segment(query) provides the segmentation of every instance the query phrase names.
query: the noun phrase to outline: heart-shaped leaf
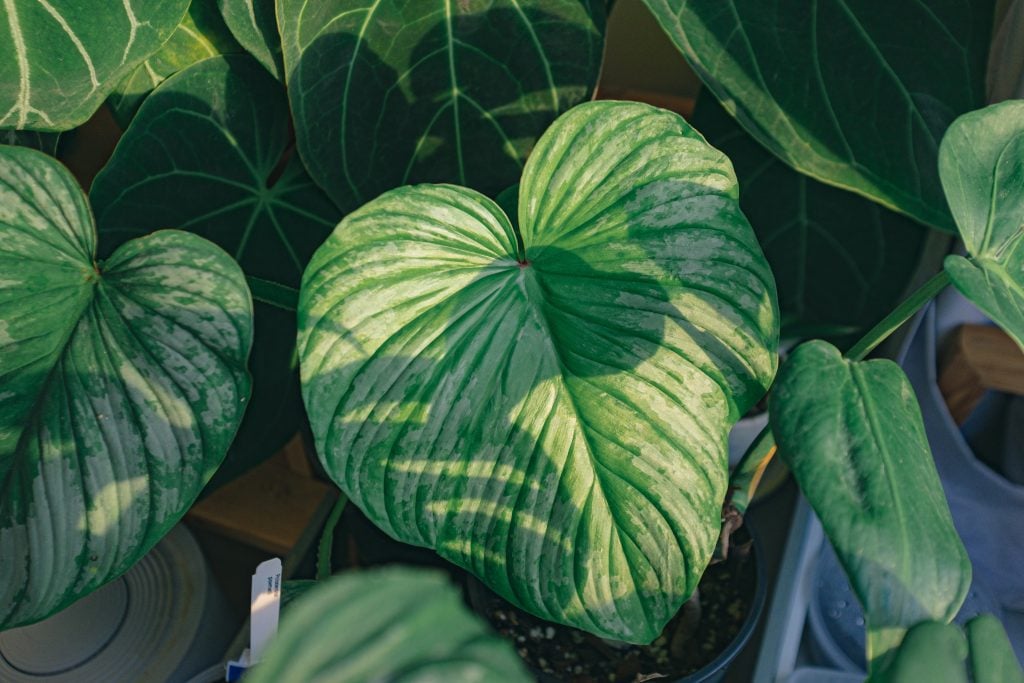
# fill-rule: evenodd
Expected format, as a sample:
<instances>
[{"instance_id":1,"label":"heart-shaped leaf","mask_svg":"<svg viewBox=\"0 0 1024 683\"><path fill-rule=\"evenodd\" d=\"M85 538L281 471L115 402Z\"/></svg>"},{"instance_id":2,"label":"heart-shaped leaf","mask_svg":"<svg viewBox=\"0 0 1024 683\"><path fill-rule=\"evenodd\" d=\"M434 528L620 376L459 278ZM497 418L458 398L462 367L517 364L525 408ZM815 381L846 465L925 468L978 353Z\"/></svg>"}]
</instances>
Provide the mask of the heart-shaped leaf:
<instances>
[{"instance_id":1,"label":"heart-shaped leaf","mask_svg":"<svg viewBox=\"0 0 1024 683\"><path fill-rule=\"evenodd\" d=\"M237 41L267 69L279 81L284 82L284 70L280 38L277 26L275 0L218 0L218 4L224 20Z\"/></svg>"},{"instance_id":2,"label":"heart-shaped leaf","mask_svg":"<svg viewBox=\"0 0 1024 683\"><path fill-rule=\"evenodd\" d=\"M784 363L771 394L771 425L782 456L820 519L865 611L868 633L868 656L873 668L899 645L907 629L925 620L950 621L962 605L971 581L971 565L955 528L929 448L920 411L910 384L900 367L889 360L847 362L835 347L820 340L800 345Z\"/></svg>"},{"instance_id":3,"label":"heart-shaped leaf","mask_svg":"<svg viewBox=\"0 0 1024 683\"><path fill-rule=\"evenodd\" d=\"M942 142L939 159L942 184L970 259L957 256L947 256L945 267L956 287L999 325L1024 348L1024 100L1011 100L964 115L954 122Z\"/></svg>"},{"instance_id":4,"label":"heart-shaped leaf","mask_svg":"<svg viewBox=\"0 0 1024 683\"><path fill-rule=\"evenodd\" d=\"M191 0L188 12L168 41L157 52L147 59L119 84L107 101L111 111L122 128L127 127L145 96L168 77L201 60L219 55L240 52L241 48L231 35L220 14L214 0Z\"/></svg>"},{"instance_id":5,"label":"heart-shaped leaf","mask_svg":"<svg viewBox=\"0 0 1024 683\"><path fill-rule=\"evenodd\" d=\"M306 262L340 218L340 213L307 176L297 156L291 154L287 102L283 87L249 56L239 55L205 60L169 78L146 99L107 165L95 179L90 195L107 250L126 240L167 226L190 230L217 243L233 255L248 275L297 289ZM277 450L296 430L302 413L294 354L296 330L293 313L261 302L256 310L256 333L251 365L254 378L254 399L221 477L237 472Z\"/></svg>"},{"instance_id":6,"label":"heart-shaped leaf","mask_svg":"<svg viewBox=\"0 0 1024 683\"><path fill-rule=\"evenodd\" d=\"M728 160L676 115L637 103L597 102L578 106L551 125L527 162L519 194L519 227L513 226L497 204L474 191L447 185L405 187L391 191L346 217L309 264L299 297L300 353L304 396L319 454L330 475L378 526L402 541L429 547L476 574L503 597L540 616L628 642L650 642L696 586L717 539L727 474L726 435L732 424L763 395L775 372L778 326L774 284L751 229L739 209L735 178Z\"/></svg>"},{"instance_id":7,"label":"heart-shaped leaf","mask_svg":"<svg viewBox=\"0 0 1024 683\"><path fill-rule=\"evenodd\" d=\"M749 133L790 166L821 181L853 191L926 224L951 232L955 230L938 182L937 151L943 133L955 117L985 104L985 72L994 1L921 0L880 4L866 0L790 0L767 4L758 0L644 0L657 19L706 84Z\"/></svg>"},{"instance_id":8,"label":"heart-shaped leaf","mask_svg":"<svg viewBox=\"0 0 1024 683\"><path fill-rule=\"evenodd\" d=\"M0 93L0 127L26 128L50 131L66 130L81 124L91 116L115 86L165 43L175 31L189 7L189 0L83 2L27 0L4 0L0 5Z\"/></svg>"},{"instance_id":9,"label":"heart-shaped leaf","mask_svg":"<svg viewBox=\"0 0 1024 683\"><path fill-rule=\"evenodd\" d=\"M431 681L494 683L526 683L533 680L510 645L492 633L467 610L458 591L440 573L403 568L390 568L342 575L308 588L283 614L281 628L260 663L245 678L252 683L275 683L281 681L317 681L321 683L424 683Z\"/></svg>"},{"instance_id":10,"label":"heart-shaped leaf","mask_svg":"<svg viewBox=\"0 0 1024 683\"><path fill-rule=\"evenodd\" d=\"M603 52L604 4L598 0L403 0L385 3L362 0L278 0L277 6L290 101L295 120L298 149L312 177L345 212L389 189L413 182L457 182L489 194L518 181L525 158L537 138L559 113L589 96L596 82Z\"/></svg>"},{"instance_id":11,"label":"heart-shaped leaf","mask_svg":"<svg viewBox=\"0 0 1024 683\"><path fill-rule=\"evenodd\" d=\"M34 150L0 146L0 476L0 629L36 621L62 608L126 571L178 521L222 460L240 422L250 390L245 365L251 341L251 302L241 270L222 249L192 234L166 230L125 244L101 265L95 261L95 231L86 200L73 178L59 163Z\"/></svg>"},{"instance_id":12,"label":"heart-shaped leaf","mask_svg":"<svg viewBox=\"0 0 1024 683\"><path fill-rule=\"evenodd\" d=\"M742 191L740 206L751 222L775 276L778 288L783 335L797 337L828 336L831 340L847 338L882 319L900 299L916 269L928 235L925 228L907 218L855 194L826 185L790 169L745 132L706 91L699 98L691 121L713 145L727 154L734 165Z\"/></svg>"}]
</instances>

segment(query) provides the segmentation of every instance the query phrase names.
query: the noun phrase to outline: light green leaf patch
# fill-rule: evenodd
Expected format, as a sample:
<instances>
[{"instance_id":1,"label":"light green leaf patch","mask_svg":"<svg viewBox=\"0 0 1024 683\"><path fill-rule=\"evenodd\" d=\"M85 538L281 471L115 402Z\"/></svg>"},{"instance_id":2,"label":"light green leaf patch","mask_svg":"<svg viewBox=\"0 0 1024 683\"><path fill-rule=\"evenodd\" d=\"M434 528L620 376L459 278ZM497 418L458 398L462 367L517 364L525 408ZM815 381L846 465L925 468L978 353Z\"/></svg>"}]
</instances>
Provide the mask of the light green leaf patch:
<instances>
[{"instance_id":1,"label":"light green leaf patch","mask_svg":"<svg viewBox=\"0 0 1024 683\"><path fill-rule=\"evenodd\" d=\"M868 634L868 658L873 670L899 645L907 629L926 620L948 622L959 610L971 581L971 567L964 548L956 532L930 452L917 402L909 382L898 365L887 360L856 362L844 360L836 348L819 340L800 345L784 363L771 394L770 417L780 456L787 463L821 521L865 611Z\"/></svg>"},{"instance_id":2,"label":"light green leaf patch","mask_svg":"<svg viewBox=\"0 0 1024 683\"><path fill-rule=\"evenodd\" d=\"M942 143L939 160L942 184L970 259L954 255L946 258L945 267L956 287L1009 334L1024 350L1024 100L1010 100L963 116L954 122Z\"/></svg>"},{"instance_id":3,"label":"light green leaf patch","mask_svg":"<svg viewBox=\"0 0 1024 683\"><path fill-rule=\"evenodd\" d=\"M296 601L283 612L281 627L260 663L245 675L253 683L276 683L280 681L317 681L321 683L418 683L470 681L477 683L526 683L533 680L510 645L488 631L484 624L467 610L458 591L438 572L401 568L390 568L339 575L324 583L305 586Z\"/></svg>"},{"instance_id":4,"label":"light green leaf patch","mask_svg":"<svg viewBox=\"0 0 1024 683\"><path fill-rule=\"evenodd\" d=\"M86 121L120 82L163 45L175 31L189 7L189 0L76 2L67 0L1 0L0 5L0 127L49 131L69 130Z\"/></svg>"},{"instance_id":5,"label":"light green leaf patch","mask_svg":"<svg viewBox=\"0 0 1024 683\"><path fill-rule=\"evenodd\" d=\"M321 459L333 479L378 526L402 541L434 548L444 557L472 571L503 597L544 618L630 642L652 641L696 586L717 539L727 476L726 435L732 424L762 396L775 374L778 327L774 282L738 202L732 166L677 115L636 103L596 102L578 106L551 125L527 163L518 194L518 226L491 200L472 190L446 185L419 185L390 191L346 217L314 257L304 276L299 305L300 353L304 397Z\"/></svg>"},{"instance_id":6,"label":"light green leaf patch","mask_svg":"<svg viewBox=\"0 0 1024 683\"><path fill-rule=\"evenodd\" d=\"M284 82L284 69L281 51L281 43L277 25L275 0L217 0L224 21L237 41L269 71L279 81Z\"/></svg>"},{"instance_id":7,"label":"light green leaf patch","mask_svg":"<svg viewBox=\"0 0 1024 683\"><path fill-rule=\"evenodd\" d=\"M312 177L344 211L350 211L388 189L415 182L456 182L490 195L518 181L526 157L539 135L561 112L589 97L596 83L603 53L604 3L599 0L405 0L382 2L369 0L276 1L291 108L294 115L298 149Z\"/></svg>"},{"instance_id":8,"label":"light green leaf patch","mask_svg":"<svg viewBox=\"0 0 1024 683\"><path fill-rule=\"evenodd\" d=\"M748 133L793 168L818 180L857 193L927 225L950 232L955 229L938 181L937 150L944 131L957 116L985 104L985 76L994 0L919 0L878 4L867 0L782 0L770 4L757 0L644 0L659 22L705 83Z\"/></svg>"},{"instance_id":9,"label":"light green leaf patch","mask_svg":"<svg viewBox=\"0 0 1024 683\"><path fill-rule=\"evenodd\" d=\"M238 426L249 395L249 379L245 367L252 336L251 303L242 272L225 252L189 232L163 231L125 244L103 263L95 262L95 230L86 200L73 178L59 163L34 150L0 146L0 630L36 621L66 606L126 571L180 519L224 456Z\"/></svg>"},{"instance_id":10,"label":"light green leaf patch","mask_svg":"<svg viewBox=\"0 0 1024 683\"><path fill-rule=\"evenodd\" d=\"M223 54L241 52L241 48L232 36L220 15L214 0L192 0L187 13L173 34L160 50L147 59L119 84L107 101L113 115L122 128L126 128L142 101L151 91L168 77L198 61Z\"/></svg>"},{"instance_id":11,"label":"light green leaf patch","mask_svg":"<svg viewBox=\"0 0 1024 683\"><path fill-rule=\"evenodd\" d=\"M147 98L115 150L111 160L94 181L90 194L107 250L129 239L167 226L189 230L210 239L231 253L247 274L264 281L258 289L289 287L297 291L306 262L340 218L340 212L312 182L290 145L288 106L283 87L247 54L207 59L167 79ZM296 330L294 313L259 302L251 367L254 379L254 399L224 469L227 477L271 454L296 432L302 412L294 350Z\"/></svg>"}]
</instances>

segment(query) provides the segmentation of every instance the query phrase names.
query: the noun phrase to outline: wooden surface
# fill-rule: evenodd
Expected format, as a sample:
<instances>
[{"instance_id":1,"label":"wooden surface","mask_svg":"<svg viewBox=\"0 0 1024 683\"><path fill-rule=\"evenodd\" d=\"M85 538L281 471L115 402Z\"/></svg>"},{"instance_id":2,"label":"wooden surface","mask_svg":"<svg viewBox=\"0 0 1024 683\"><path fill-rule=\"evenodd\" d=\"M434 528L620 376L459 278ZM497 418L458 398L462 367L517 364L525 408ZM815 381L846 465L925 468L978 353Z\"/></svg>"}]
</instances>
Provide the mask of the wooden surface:
<instances>
[{"instance_id":1,"label":"wooden surface","mask_svg":"<svg viewBox=\"0 0 1024 683\"><path fill-rule=\"evenodd\" d=\"M954 332L941 357L938 383L951 415L957 424L963 424L987 391L994 390L1024 396L1024 353L1006 333L996 327L981 325L963 325Z\"/></svg>"}]
</instances>

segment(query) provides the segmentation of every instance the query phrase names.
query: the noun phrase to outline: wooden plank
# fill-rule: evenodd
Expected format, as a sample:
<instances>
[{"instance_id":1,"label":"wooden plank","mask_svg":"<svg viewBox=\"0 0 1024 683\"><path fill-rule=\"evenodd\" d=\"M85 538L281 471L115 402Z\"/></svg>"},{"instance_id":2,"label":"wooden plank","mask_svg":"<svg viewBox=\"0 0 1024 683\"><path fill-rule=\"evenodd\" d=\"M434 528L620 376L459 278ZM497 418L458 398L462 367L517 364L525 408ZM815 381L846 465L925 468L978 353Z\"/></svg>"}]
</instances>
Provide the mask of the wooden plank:
<instances>
[{"instance_id":1,"label":"wooden plank","mask_svg":"<svg viewBox=\"0 0 1024 683\"><path fill-rule=\"evenodd\" d=\"M275 555L285 556L303 542L308 543L309 529L320 525L337 496L337 490L330 485L295 472L280 453L235 480L223 486L195 504L187 514L188 521Z\"/></svg>"},{"instance_id":2,"label":"wooden plank","mask_svg":"<svg viewBox=\"0 0 1024 683\"><path fill-rule=\"evenodd\" d=\"M956 423L963 424L973 411L986 392L992 390L1024 396L1024 351L1004 332L995 326L977 325L963 325L954 332L940 360L939 379L939 388Z\"/></svg>"}]
</instances>

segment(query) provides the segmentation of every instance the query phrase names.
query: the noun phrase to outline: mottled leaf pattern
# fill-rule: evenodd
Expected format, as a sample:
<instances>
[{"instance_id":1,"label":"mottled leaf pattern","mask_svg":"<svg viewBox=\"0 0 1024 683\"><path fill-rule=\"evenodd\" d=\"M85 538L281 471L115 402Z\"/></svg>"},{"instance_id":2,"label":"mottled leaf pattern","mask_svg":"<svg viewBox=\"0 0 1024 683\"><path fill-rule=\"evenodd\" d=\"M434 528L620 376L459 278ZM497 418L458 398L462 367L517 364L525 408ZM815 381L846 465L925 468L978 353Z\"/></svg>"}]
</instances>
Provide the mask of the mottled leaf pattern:
<instances>
[{"instance_id":1,"label":"mottled leaf pattern","mask_svg":"<svg viewBox=\"0 0 1024 683\"><path fill-rule=\"evenodd\" d=\"M603 49L604 3L596 0L323 0L313 3L302 0L277 0L289 96L295 120L298 149L313 178L343 210L348 211L394 187L414 182L457 182L490 195L519 180L524 160L538 137L559 113L589 96L597 80Z\"/></svg>"},{"instance_id":2,"label":"mottled leaf pattern","mask_svg":"<svg viewBox=\"0 0 1024 683\"><path fill-rule=\"evenodd\" d=\"M253 683L277 683L281 681L316 681L320 683L424 683L432 682L527 683L532 680L511 645L489 632L483 623L468 611L458 591L442 575L432 571L392 568L345 574L306 589L282 615L281 628L259 665L245 675Z\"/></svg>"},{"instance_id":3,"label":"mottled leaf pattern","mask_svg":"<svg viewBox=\"0 0 1024 683\"><path fill-rule=\"evenodd\" d=\"M251 303L242 272L225 252L193 234L167 230L125 244L103 263L94 262L95 232L86 200L72 176L55 161L33 150L0 146L0 629L36 621L60 609L126 571L178 521L223 458L241 419L249 393L246 361L251 341Z\"/></svg>"},{"instance_id":4,"label":"mottled leaf pattern","mask_svg":"<svg viewBox=\"0 0 1024 683\"><path fill-rule=\"evenodd\" d=\"M429 547L479 576L497 593L538 615L618 639L643 643L655 637L697 584L716 540L727 476L726 435L732 423L763 395L775 372L778 325L773 281L753 234L738 206L736 182L727 159L674 114L636 103L598 102L578 106L552 124L527 162L519 194L518 227L493 202L473 190L445 185L420 185L393 190L346 217L309 264L299 297L300 354L304 395L320 458L333 478L376 524L400 540Z\"/></svg>"},{"instance_id":5,"label":"mottled leaf pattern","mask_svg":"<svg viewBox=\"0 0 1024 683\"><path fill-rule=\"evenodd\" d=\"M905 217L853 193L831 187L792 170L742 130L711 95L705 92L699 99L691 122L714 146L725 152L733 163L742 192L740 202L755 231L774 274L778 286L783 336L847 338L881 320L901 298L915 271L929 231Z\"/></svg>"},{"instance_id":6,"label":"mottled leaf pattern","mask_svg":"<svg viewBox=\"0 0 1024 683\"><path fill-rule=\"evenodd\" d=\"M771 394L770 417L779 452L817 513L864 609L868 634L868 656L873 668L900 643L907 629L924 620L949 621L958 612L971 582L971 565L955 528L929 448L920 411L912 387L900 368L889 360L846 361L835 347L820 340L800 345L784 363Z\"/></svg>"},{"instance_id":7,"label":"mottled leaf pattern","mask_svg":"<svg viewBox=\"0 0 1024 683\"><path fill-rule=\"evenodd\" d=\"M220 15L214 0L192 0L188 12L170 38L159 51L146 60L119 84L107 101L112 113L123 129L128 125L145 96L168 77L198 61L223 54L241 52L241 48L232 36Z\"/></svg>"},{"instance_id":8,"label":"mottled leaf pattern","mask_svg":"<svg viewBox=\"0 0 1024 683\"><path fill-rule=\"evenodd\" d=\"M284 69L281 52L281 43L277 25L275 0L217 0L221 12L225 22L237 41L267 69L279 81L284 81Z\"/></svg>"},{"instance_id":9,"label":"mottled leaf pattern","mask_svg":"<svg viewBox=\"0 0 1024 683\"><path fill-rule=\"evenodd\" d=\"M1024 350L1024 100L1011 100L965 115L954 122L942 143L940 154L940 169L942 184L970 259L954 255L946 258L945 267L957 288L1007 332Z\"/></svg>"},{"instance_id":10,"label":"mottled leaf pattern","mask_svg":"<svg viewBox=\"0 0 1024 683\"><path fill-rule=\"evenodd\" d=\"M169 78L147 98L107 165L94 181L90 195L107 252L125 240L168 226L193 231L219 244L236 258L246 274L297 289L306 262L340 218L340 213L313 183L289 148L288 111L284 88L246 54L205 60ZM281 446L297 429L302 410L294 358L295 314L266 304L257 304L256 335L251 364L254 380L253 402L220 479L259 461Z\"/></svg>"},{"instance_id":11,"label":"mottled leaf pattern","mask_svg":"<svg viewBox=\"0 0 1024 683\"><path fill-rule=\"evenodd\" d=\"M868 0L644 0L705 83L748 132L791 167L826 183L851 190L933 227L951 232L955 230L938 182L937 153L943 133L955 117L985 104L985 71L994 0L911 0L881 4Z\"/></svg>"},{"instance_id":12,"label":"mottled leaf pattern","mask_svg":"<svg viewBox=\"0 0 1024 683\"><path fill-rule=\"evenodd\" d=\"M66 130L81 124L93 114L113 88L170 38L188 9L189 0L79 2L75 0L1 0L0 5L0 127L54 131Z\"/></svg>"}]
</instances>

